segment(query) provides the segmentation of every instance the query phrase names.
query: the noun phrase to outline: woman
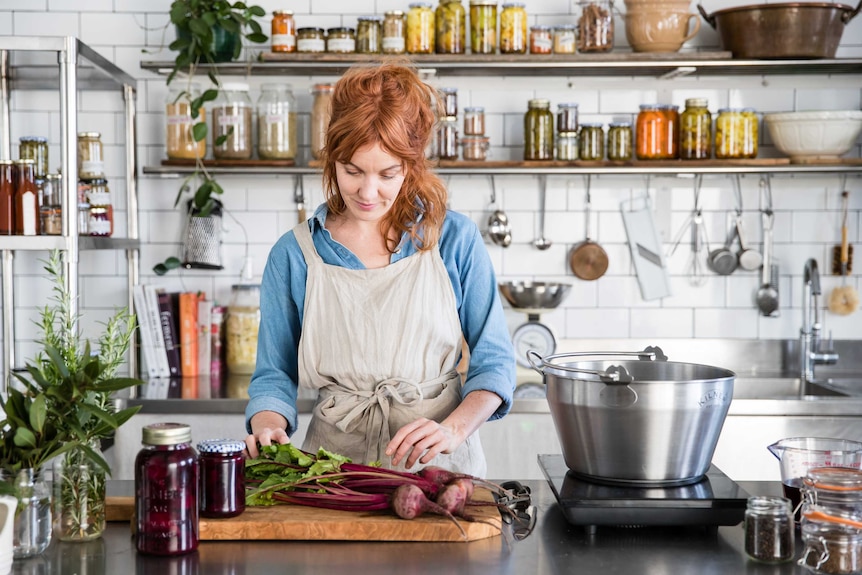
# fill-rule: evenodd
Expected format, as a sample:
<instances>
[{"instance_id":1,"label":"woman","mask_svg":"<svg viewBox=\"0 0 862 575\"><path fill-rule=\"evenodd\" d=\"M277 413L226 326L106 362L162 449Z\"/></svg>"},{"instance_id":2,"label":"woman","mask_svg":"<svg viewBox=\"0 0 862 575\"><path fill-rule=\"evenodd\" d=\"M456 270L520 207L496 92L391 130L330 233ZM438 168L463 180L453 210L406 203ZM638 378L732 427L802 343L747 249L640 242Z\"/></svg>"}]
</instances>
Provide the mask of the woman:
<instances>
[{"instance_id":1,"label":"woman","mask_svg":"<svg viewBox=\"0 0 862 575\"><path fill-rule=\"evenodd\" d=\"M298 383L318 390L318 397L303 448L312 452L322 447L362 463L377 461L387 467L407 469L432 464L479 476L485 475L485 458L476 432L483 422L503 417L510 409L514 387L514 358L492 267L478 229L468 217L446 210L447 192L439 178L428 170L424 152L434 130L433 92L410 67L386 64L349 70L335 86L323 160L325 200L312 217L280 238L270 253L262 281L257 366L249 388L250 400L246 410L248 455L257 457L259 444L286 443L297 425L296 402ZM465 342L469 348L469 364L464 381L456 370Z\"/></svg>"}]
</instances>

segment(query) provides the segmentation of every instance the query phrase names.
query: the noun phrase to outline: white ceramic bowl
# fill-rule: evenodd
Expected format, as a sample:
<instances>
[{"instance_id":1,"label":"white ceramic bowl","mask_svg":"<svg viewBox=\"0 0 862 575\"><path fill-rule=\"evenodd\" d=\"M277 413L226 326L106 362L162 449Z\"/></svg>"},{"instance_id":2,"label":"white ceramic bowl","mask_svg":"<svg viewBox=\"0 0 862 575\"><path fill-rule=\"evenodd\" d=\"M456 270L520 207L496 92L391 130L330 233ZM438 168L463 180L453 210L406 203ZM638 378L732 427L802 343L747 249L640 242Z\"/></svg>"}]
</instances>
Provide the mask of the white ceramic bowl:
<instances>
[{"instance_id":1,"label":"white ceramic bowl","mask_svg":"<svg viewBox=\"0 0 862 575\"><path fill-rule=\"evenodd\" d=\"M763 117L775 146L794 160L802 161L816 159L835 159L847 153L855 142L862 128L862 111L845 110L847 111L824 111L790 112L767 114Z\"/></svg>"}]
</instances>

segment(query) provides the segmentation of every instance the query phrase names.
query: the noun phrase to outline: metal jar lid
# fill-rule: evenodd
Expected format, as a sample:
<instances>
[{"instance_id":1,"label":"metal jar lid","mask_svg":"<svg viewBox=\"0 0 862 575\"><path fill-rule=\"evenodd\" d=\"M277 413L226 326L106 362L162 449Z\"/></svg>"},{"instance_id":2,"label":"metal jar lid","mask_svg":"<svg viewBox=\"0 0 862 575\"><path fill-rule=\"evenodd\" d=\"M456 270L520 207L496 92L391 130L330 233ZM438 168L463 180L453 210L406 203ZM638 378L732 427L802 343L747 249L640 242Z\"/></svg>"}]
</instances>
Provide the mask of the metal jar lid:
<instances>
[{"instance_id":1,"label":"metal jar lid","mask_svg":"<svg viewBox=\"0 0 862 575\"><path fill-rule=\"evenodd\" d=\"M190 443L192 438L190 425L186 424L165 422L163 423L156 423L145 426L142 430L142 443L149 445L172 445L184 443Z\"/></svg>"},{"instance_id":2,"label":"metal jar lid","mask_svg":"<svg viewBox=\"0 0 862 575\"><path fill-rule=\"evenodd\" d=\"M202 454L230 454L242 452L245 448L245 443L240 440L222 438L220 439L210 439L199 442L197 446L198 451Z\"/></svg>"}]
</instances>

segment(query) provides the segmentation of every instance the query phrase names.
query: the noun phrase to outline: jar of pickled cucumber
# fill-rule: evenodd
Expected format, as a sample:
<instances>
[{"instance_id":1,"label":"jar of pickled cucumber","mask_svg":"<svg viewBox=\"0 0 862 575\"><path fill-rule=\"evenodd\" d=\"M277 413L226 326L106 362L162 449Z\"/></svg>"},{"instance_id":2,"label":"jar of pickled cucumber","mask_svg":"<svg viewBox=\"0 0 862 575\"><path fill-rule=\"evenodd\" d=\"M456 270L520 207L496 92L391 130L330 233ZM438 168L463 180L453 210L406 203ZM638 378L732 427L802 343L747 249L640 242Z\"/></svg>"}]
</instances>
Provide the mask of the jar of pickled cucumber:
<instances>
[{"instance_id":1,"label":"jar of pickled cucumber","mask_svg":"<svg viewBox=\"0 0 862 575\"><path fill-rule=\"evenodd\" d=\"M602 124L598 123L582 123L579 134L579 160L590 161L604 160L604 132Z\"/></svg>"},{"instance_id":2,"label":"jar of pickled cucumber","mask_svg":"<svg viewBox=\"0 0 862 575\"><path fill-rule=\"evenodd\" d=\"M367 54L380 53L382 50L382 18L372 15L370 16L362 16L357 18L356 41L355 48L357 53L363 53Z\"/></svg>"},{"instance_id":3,"label":"jar of pickled cucumber","mask_svg":"<svg viewBox=\"0 0 862 575\"><path fill-rule=\"evenodd\" d=\"M528 38L528 29L527 14L524 3L519 2L503 3L500 18L500 52L506 54L514 53L523 54L527 52Z\"/></svg>"},{"instance_id":4,"label":"jar of pickled cucumber","mask_svg":"<svg viewBox=\"0 0 862 575\"><path fill-rule=\"evenodd\" d=\"M463 54L466 50L466 12L460 0L441 0L435 12L436 52L440 54Z\"/></svg>"},{"instance_id":5,"label":"jar of pickled cucumber","mask_svg":"<svg viewBox=\"0 0 862 575\"><path fill-rule=\"evenodd\" d=\"M494 54L497 50L497 0L470 0L470 47L473 54Z\"/></svg>"},{"instance_id":6,"label":"jar of pickled cucumber","mask_svg":"<svg viewBox=\"0 0 862 575\"><path fill-rule=\"evenodd\" d=\"M435 13L430 4L422 2L409 4L409 10L407 14L407 41L406 52L413 54L429 54L435 52Z\"/></svg>"},{"instance_id":7,"label":"jar of pickled cucumber","mask_svg":"<svg viewBox=\"0 0 862 575\"><path fill-rule=\"evenodd\" d=\"M680 117L680 134L679 155L681 159L709 159L711 155L712 141L712 122L711 115L707 107L707 100L703 98L690 98L685 101L685 108Z\"/></svg>"},{"instance_id":8,"label":"jar of pickled cucumber","mask_svg":"<svg viewBox=\"0 0 862 575\"><path fill-rule=\"evenodd\" d=\"M356 34L354 28L344 27L335 27L327 29L326 44L326 51L330 53L354 53L356 50Z\"/></svg>"},{"instance_id":9,"label":"jar of pickled cucumber","mask_svg":"<svg viewBox=\"0 0 862 575\"><path fill-rule=\"evenodd\" d=\"M609 124L607 139L607 155L609 160L616 161L627 161L632 159L633 137L631 123L627 122L619 122Z\"/></svg>"},{"instance_id":10,"label":"jar of pickled cucumber","mask_svg":"<svg viewBox=\"0 0 862 575\"><path fill-rule=\"evenodd\" d=\"M550 109L550 102L546 99L531 99L528 103L528 109L524 119L524 160L552 160L554 156L554 116Z\"/></svg>"},{"instance_id":11,"label":"jar of pickled cucumber","mask_svg":"<svg viewBox=\"0 0 862 575\"><path fill-rule=\"evenodd\" d=\"M228 308L226 324L226 361L229 372L233 374L253 374L255 367L259 324L260 326L260 286L256 284L234 284L232 288L232 299Z\"/></svg>"},{"instance_id":12,"label":"jar of pickled cucumber","mask_svg":"<svg viewBox=\"0 0 862 575\"><path fill-rule=\"evenodd\" d=\"M382 52L386 54L403 54L406 50L407 27L405 13L400 10L392 10L385 12L382 28Z\"/></svg>"},{"instance_id":13,"label":"jar of pickled cucumber","mask_svg":"<svg viewBox=\"0 0 862 575\"><path fill-rule=\"evenodd\" d=\"M733 159L756 158L758 150L758 118L753 108L724 108L719 111L715 124L715 157L719 159Z\"/></svg>"}]
</instances>

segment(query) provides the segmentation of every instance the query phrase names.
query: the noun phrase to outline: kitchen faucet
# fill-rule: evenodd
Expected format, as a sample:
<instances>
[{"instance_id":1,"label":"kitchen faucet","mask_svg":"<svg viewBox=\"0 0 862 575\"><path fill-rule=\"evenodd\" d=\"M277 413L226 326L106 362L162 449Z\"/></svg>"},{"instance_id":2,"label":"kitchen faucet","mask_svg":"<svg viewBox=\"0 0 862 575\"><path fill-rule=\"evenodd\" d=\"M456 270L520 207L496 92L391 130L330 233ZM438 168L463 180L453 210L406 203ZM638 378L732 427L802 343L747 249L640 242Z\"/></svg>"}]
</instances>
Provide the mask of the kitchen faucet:
<instances>
[{"instance_id":1,"label":"kitchen faucet","mask_svg":"<svg viewBox=\"0 0 862 575\"><path fill-rule=\"evenodd\" d=\"M831 337L829 349L821 350L821 331L819 298L821 294L820 277L817 262L813 257L805 262L803 278L802 325L800 332L800 355L801 377L804 383L814 381L814 369L816 365L835 365L840 357L831 348Z\"/></svg>"}]
</instances>

